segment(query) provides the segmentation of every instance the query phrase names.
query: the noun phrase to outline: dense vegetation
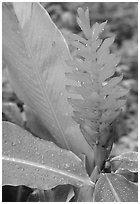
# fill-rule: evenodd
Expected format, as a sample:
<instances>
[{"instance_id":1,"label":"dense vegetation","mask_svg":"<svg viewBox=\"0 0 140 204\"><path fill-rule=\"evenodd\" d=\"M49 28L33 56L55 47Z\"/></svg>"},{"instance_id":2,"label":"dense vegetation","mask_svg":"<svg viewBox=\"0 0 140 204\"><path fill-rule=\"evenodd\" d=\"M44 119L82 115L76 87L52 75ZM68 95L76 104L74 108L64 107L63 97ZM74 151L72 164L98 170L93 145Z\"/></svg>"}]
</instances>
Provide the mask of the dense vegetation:
<instances>
[{"instance_id":1,"label":"dense vegetation","mask_svg":"<svg viewBox=\"0 0 140 204\"><path fill-rule=\"evenodd\" d=\"M48 11L56 25L60 28L69 44L68 34L72 32L82 35L80 28L76 25L76 17L75 19L77 9L79 6L85 8L88 6L89 8L91 23L93 24L96 22L102 22L108 19L108 25L106 29L105 35L109 33L110 37L114 33L116 34L116 38L114 46L112 48L113 52L118 53L121 57L121 62L117 69L119 74L123 70L124 78L122 84L125 87L130 89L126 106L123 112L119 118L115 125L116 129L116 142L112 151L111 156L119 155L119 154L125 151L137 151L137 95L138 91L137 86L137 68L138 64L137 53L137 3L79 3L61 3L42 3L46 10ZM5 62L3 62L3 120L11 121L16 123L13 117L9 102L14 103L18 107L22 117L24 116L23 107L23 103L17 97L13 91L7 77L6 72ZM70 48L71 52L73 52L72 46ZM16 191L16 188L13 189Z\"/></svg>"}]
</instances>

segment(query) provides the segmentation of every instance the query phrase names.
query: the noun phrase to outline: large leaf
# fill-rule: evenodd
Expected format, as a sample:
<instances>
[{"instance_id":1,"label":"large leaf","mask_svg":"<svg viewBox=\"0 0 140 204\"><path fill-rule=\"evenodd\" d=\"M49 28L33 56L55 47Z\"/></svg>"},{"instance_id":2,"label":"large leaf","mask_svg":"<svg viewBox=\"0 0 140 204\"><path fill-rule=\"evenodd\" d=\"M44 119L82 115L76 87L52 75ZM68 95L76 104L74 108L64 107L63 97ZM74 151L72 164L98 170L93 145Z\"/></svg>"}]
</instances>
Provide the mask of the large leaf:
<instances>
[{"instance_id":1,"label":"large leaf","mask_svg":"<svg viewBox=\"0 0 140 204\"><path fill-rule=\"evenodd\" d=\"M38 138L33 137L30 133L18 126L14 124L7 122L3 122L3 181L3 185L25 185L32 188L37 188L45 190L52 188L58 185L71 184L76 186L89 185L93 185L93 183L88 176L86 172L83 164L79 158L73 153L67 150L64 150L56 146L54 143L42 140Z\"/></svg>"},{"instance_id":2,"label":"large leaf","mask_svg":"<svg viewBox=\"0 0 140 204\"><path fill-rule=\"evenodd\" d=\"M74 83L67 79L66 80L65 72L69 72L71 68L65 64L65 60L70 58L68 47L62 35L50 18L47 12L37 3L31 3L16 3L10 4L3 3L3 57L8 66L11 82L17 94L22 101L32 109L44 125L51 133L56 140L58 145L64 148L69 149L79 155L83 153L87 156L90 161L94 160L91 148L87 143L82 135L78 126L71 118L72 108L67 101L68 94L65 88L65 84Z\"/></svg>"},{"instance_id":3,"label":"large leaf","mask_svg":"<svg viewBox=\"0 0 140 204\"><path fill-rule=\"evenodd\" d=\"M111 173L107 173L109 174L103 174L99 179L96 184L95 191L95 199L94 197L95 202L137 202L138 200L138 189L136 184L129 181L124 177L120 175Z\"/></svg>"},{"instance_id":4,"label":"large leaf","mask_svg":"<svg viewBox=\"0 0 140 204\"><path fill-rule=\"evenodd\" d=\"M111 159L110 161L113 165L113 166L115 165L117 171L120 170L129 170L130 172L134 172L134 173L138 172L138 153L136 152L126 152L128 153L124 153Z\"/></svg>"},{"instance_id":5,"label":"large leaf","mask_svg":"<svg viewBox=\"0 0 140 204\"><path fill-rule=\"evenodd\" d=\"M44 125L38 116L38 115L33 112L32 109L30 109L27 105L23 105L26 119L25 128L29 131L34 135L40 138L45 140L54 142L55 144L57 143L55 139L56 138L53 138L51 134L48 130Z\"/></svg>"}]
</instances>

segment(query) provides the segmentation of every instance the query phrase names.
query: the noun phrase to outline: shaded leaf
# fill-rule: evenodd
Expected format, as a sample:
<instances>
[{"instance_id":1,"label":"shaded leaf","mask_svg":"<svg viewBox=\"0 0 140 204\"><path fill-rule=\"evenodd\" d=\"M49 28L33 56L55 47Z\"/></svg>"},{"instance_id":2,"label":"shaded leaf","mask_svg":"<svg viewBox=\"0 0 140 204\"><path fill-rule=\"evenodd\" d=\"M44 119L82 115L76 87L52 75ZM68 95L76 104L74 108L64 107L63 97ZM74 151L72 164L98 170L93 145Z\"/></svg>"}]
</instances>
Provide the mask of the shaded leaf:
<instances>
[{"instance_id":1,"label":"shaded leaf","mask_svg":"<svg viewBox=\"0 0 140 204\"><path fill-rule=\"evenodd\" d=\"M128 170L124 170L118 169L115 173L119 174L123 176L128 180L134 182L138 182L138 172L135 172L137 173Z\"/></svg>"},{"instance_id":2,"label":"shaded leaf","mask_svg":"<svg viewBox=\"0 0 140 204\"><path fill-rule=\"evenodd\" d=\"M58 185L69 184L78 186L87 185L93 185L85 170L84 166L80 159L73 153L69 151L62 149L58 147L53 143L38 139L33 137L30 133L14 124L7 122L3 122L3 182L3 186L8 184L13 185L25 185L32 188L37 188L45 190L52 188Z\"/></svg>"},{"instance_id":3,"label":"shaded leaf","mask_svg":"<svg viewBox=\"0 0 140 204\"><path fill-rule=\"evenodd\" d=\"M124 153L111 159L110 161L112 164L113 162L116 167L117 172L119 170L129 170L130 172L134 172L134 173L138 172L138 153L136 152L127 152L129 153Z\"/></svg>"},{"instance_id":4,"label":"shaded leaf","mask_svg":"<svg viewBox=\"0 0 140 204\"><path fill-rule=\"evenodd\" d=\"M67 200L68 195L72 186L68 185L61 185L49 190L44 190L46 191L37 189L31 194L30 194L27 201L30 202L66 202Z\"/></svg>"},{"instance_id":5,"label":"shaded leaf","mask_svg":"<svg viewBox=\"0 0 140 204\"><path fill-rule=\"evenodd\" d=\"M137 185L129 181L122 176L117 174L109 173L107 174L102 174L96 184L95 189L95 199L94 197L95 202L137 202L138 200L138 190Z\"/></svg>"},{"instance_id":6,"label":"shaded leaf","mask_svg":"<svg viewBox=\"0 0 140 204\"><path fill-rule=\"evenodd\" d=\"M78 192L78 196L77 197L76 202L93 202L93 194L94 188L90 186L84 186L80 188Z\"/></svg>"}]
</instances>

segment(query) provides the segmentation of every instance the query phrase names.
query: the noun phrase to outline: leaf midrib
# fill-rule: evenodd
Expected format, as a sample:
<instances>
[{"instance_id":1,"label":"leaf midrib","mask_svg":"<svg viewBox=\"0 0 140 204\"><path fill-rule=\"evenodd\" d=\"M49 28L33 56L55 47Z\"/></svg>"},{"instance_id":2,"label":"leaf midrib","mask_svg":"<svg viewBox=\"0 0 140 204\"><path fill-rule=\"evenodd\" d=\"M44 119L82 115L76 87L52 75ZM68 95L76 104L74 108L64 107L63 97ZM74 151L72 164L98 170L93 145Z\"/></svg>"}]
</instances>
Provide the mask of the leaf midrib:
<instances>
[{"instance_id":1,"label":"leaf midrib","mask_svg":"<svg viewBox=\"0 0 140 204\"><path fill-rule=\"evenodd\" d=\"M52 172L57 173L55 174L60 174L60 175L68 177L73 179L77 181L79 181L87 185L94 186L94 183L91 181L87 179L83 179L81 176L77 176L72 173L64 171L65 170L61 170L57 168L52 167L38 163L37 163L30 161L29 161L22 159L11 157L6 156L2 156L2 160L9 162L19 163L21 164L30 166L35 167L46 170Z\"/></svg>"},{"instance_id":2,"label":"leaf midrib","mask_svg":"<svg viewBox=\"0 0 140 204\"><path fill-rule=\"evenodd\" d=\"M59 123L58 118L57 120L56 114L52 106L49 98L47 94L47 90L44 87L42 83L42 81L40 77L40 75L38 71L37 64L37 62L35 63L34 64L33 57L30 50L28 46L25 38L22 33L22 29L20 25L20 21L18 25L21 35L21 36L25 46L25 49L30 56L30 61L35 70L35 74L38 79L40 84L40 88L41 88L45 96L44 99L46 102L47 103L48 103L52 113L54 117L59 130L60 130L61 133L63 137L63 139L68 150L70 150L70 148L66 139L65 136L64 132L60 124ZM55 29L57 29L56 27ZM46 99L47 97L47 101ZM44 16L44 13L43 14Z\"/></svg>"},{"instance_id":3,"label":"leaf midrib","mask_svg":"<svg viewBox=\"0 0 140 204\"><path fill-rule=\"evenodd\" d=\"M110 187L111 191L115 198L117 202L122 202L118 195L117 194L117 193L110 180L106 174L106 178Z\"/></svg>"}]
</instances>

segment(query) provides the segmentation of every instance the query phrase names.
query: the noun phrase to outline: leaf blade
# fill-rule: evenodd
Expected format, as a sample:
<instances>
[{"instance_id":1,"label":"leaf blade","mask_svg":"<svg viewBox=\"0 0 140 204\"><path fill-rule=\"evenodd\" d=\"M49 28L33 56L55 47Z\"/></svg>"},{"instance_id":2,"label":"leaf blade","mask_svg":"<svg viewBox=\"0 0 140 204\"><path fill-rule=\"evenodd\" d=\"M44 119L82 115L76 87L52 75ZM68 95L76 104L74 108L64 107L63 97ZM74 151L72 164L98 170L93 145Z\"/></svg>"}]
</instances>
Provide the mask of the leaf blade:
<instances>
[{"instance_id":1,"label":"leaf blade","mask_svg":"<svg viewBox=\"0 0 140 204\"><path fill-rule=\"evenodd\" d=\"M68 104L67 99L68 94L65 88L66 81L65 72L69 72L70 68L66 65L65 60L70 58L70 54L65 40L50 18L47 12L37 3L14 3L14 9L11 10L5 3L3 6L3 56L8 66L11 83L18 97L35 112L44 126L48 128L58 145L66 149L70 149L78 155L84 152L91 161L93 161L93 155L91 154L92 150L83 137L77 124L71 119L72 111L72 107ZM79 146L79 141L82 146Z\"/></svg>"},{"instance_id":2,"label":"leaf blade","mask_svg":"<svg viewBox=\"0 0 140 204\"><path fill-rule=\"evenodd\" d=\"M58 185L69 184L76 185L83 185L83 182L90 185L93 185L88 176L80 159L75 155L71 152L66 150L61 149L51 142L49 142L35 138L28 132L24 130L16 125L8 122L3 122L3 185L9 184L16 185L26 185L32 188L38 188L44 190L52 188Z\"/></svg>"},{"instance_id":3,"label":"leaf blade","mask_svg":"<svg viewBox=\"0 0 140 204\"><path fill-rule=\"evenodd\" d=\"M101 176L97 182L95 190L95 201L98 202L115 202L113 201L120 202L137 202L138 198L137 185L129 181L123 177L123 176L111 173L109 173L107 174L101 175Z\"/></svg>"},{"instance_id":4,"label":"leaf blade","mask_svg":"<svg viewBox=\"0 0 140 204\"><path fill-rule=\"evenodd\" d=\"M126 152L128 153L124 153L111 159L111 163L117 163L117 170L129 170L131 172L137 173L138 171L138 153L136 152Z\"/></svg>"}]
</instances>

